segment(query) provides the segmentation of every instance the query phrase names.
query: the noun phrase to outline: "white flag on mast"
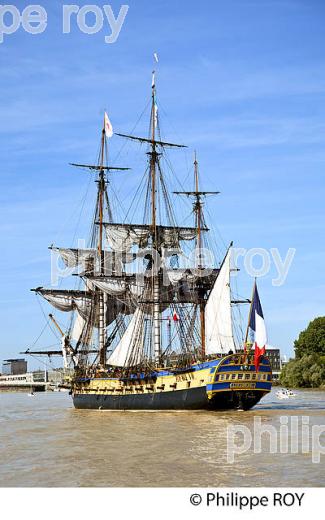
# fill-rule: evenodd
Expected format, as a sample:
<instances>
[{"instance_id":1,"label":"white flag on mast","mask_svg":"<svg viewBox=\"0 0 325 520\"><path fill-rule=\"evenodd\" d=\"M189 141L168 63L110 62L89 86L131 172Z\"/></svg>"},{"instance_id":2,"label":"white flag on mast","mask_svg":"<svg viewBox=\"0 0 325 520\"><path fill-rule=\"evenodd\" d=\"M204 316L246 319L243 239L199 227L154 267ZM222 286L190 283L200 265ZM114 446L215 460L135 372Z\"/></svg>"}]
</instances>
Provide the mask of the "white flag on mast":
<instances>
[{"instance_id":1,"label":"white flag on mast","mask_svg":"<svg viewBox=\"0 0 325 520\"><path fill-rule=\"evenodd\" d=\"M106 112L105 111L104 120L104 126L105 134L107 138L111 138L113 135L113 128L109 118Z\"/></svg>"}]
</instances>

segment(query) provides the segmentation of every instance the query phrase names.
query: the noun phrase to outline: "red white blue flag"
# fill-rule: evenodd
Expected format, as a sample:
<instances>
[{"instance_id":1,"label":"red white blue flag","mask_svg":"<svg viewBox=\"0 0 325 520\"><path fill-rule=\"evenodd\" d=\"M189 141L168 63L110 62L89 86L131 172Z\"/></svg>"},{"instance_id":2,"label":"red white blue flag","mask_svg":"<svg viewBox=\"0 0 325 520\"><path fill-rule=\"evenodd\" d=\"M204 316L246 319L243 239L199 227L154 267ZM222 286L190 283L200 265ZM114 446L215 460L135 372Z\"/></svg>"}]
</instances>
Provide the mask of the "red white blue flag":
<instances>
[{"instance_id":1,"label":"red white blue flag","mask_svg":"<svg viewBox=\"0 0 325 520\"><path fill-rule=\"evenodd\" d=\"M254 333L254 342L255 354L254 356L255 368L257 372L259 367L261 357L265 355L267 342L267 337L265 324L264 317L257 288L256 281L255 283L251 308L249 327Z\"/></svg>"}]
</instances>

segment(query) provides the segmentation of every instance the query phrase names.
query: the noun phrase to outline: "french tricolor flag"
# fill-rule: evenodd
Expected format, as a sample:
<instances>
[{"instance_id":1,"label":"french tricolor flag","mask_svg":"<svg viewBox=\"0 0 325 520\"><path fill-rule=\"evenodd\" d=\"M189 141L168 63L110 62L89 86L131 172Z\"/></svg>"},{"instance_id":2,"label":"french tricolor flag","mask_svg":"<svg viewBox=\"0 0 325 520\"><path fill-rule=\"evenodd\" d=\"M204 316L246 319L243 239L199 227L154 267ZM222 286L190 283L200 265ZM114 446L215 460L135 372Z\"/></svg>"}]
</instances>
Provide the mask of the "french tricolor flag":
<instances>
[{"instance_id":1,"label":"french tricolor flag","mask_svg":"<svg viewBox=\"0 0 325 520\"><path fill-rule=\"evenodd\" d=\"M255 282L250 317L249 327L254 333L254 341L255 353L254 358L255 368L257 372L259 367L261 356L265 355L267 342L267 337L265 323L262 309L258 292L256 281Z\"/></svg>"}]
</instances>

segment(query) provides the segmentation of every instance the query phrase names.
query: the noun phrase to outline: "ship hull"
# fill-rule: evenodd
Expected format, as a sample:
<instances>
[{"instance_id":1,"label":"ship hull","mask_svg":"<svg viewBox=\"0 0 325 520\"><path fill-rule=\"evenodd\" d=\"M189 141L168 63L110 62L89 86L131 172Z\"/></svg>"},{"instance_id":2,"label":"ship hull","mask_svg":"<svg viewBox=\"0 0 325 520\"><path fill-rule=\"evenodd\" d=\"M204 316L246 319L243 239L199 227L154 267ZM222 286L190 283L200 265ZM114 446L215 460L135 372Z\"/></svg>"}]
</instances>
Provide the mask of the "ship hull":
<instances>
[{"instance_id":1,"label":"ship hull","mask_svg":"<svg viewBox=\"0 0 325 520\"><path fill-rule=\"evenodd\" d=\"M164 370L154 375L156 380L145 381L138 376L136 380L111 379L103 377L87 378L76 380L72 389L73 402L76 409L125 410L155 410L159 411L176 410L248 410L257 404L263 396L271 390L271 374L269 362L266 358L262 363L257 374L253 364L242 365L246 357L236 356L226 356L226 357L201 364L193 365L191 370L178 374L173 374Z\"/></svg>"},{"instance_id":2,"label":"ship hull","mask_svg":"<svg viewBox=\"0 0 325 520\"><path fill-rule=\"evenodd\" d=\"M208 401L205 387L175 391L137 395L123 395L118 396L106 395L78 395L73 397L74 407L81 409L96 409L119 410L194 410L207 408Z\"/></svg>"},{"instance_id":3,"label":"ship hull","mask_svg":"<svg viewBox=\"0 0 325 520\"><path fill-rule=\"evenodd\" d=\"M73 402L76 409L125 410L139 410L146 411L155 410L159 411L186 410L228 410L233 409L248 410L257 404L265 394L261 391L255 392L250 391L232 392L220 392L211 399L207 398L206 388L196 388L194 389L182 390L174 392L167 392L156 394L120 396L102 395L78 395L73 397Z\"/></svg>"}]
</instances>

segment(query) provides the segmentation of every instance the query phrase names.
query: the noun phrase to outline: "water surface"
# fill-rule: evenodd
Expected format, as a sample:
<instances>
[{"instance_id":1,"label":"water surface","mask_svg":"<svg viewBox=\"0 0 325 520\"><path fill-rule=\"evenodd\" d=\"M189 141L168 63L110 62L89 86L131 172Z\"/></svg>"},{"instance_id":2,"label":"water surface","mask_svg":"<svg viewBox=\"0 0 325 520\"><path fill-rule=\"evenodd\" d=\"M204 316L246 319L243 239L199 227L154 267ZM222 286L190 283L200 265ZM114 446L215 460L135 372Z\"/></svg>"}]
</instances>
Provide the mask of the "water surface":
<instances>
[{"instance_id":1,"label":"water surface","mask_svg":"<svg viewBox=\"0 0 325 520\"><path fill-rule=\"evenodd\" d=\"M67 393L41 393L32 398L23 393L0 393L0 486L28 487L117 486L121 487L148 486L320 486L325 484L325 455L319 464L312 464L311 454L301 453L300 439L298 439L299 453L270 454L268 436L262 437L262 453L254 453L252 448L236 457L233 465L227 461L227 426L240 424L246 426L252 431L254 417L260 417L263 425L273 425L279 432L281 416L308 417L311 430L312 425L325 425L325 391L297 391L297 397L291 400L278 401L273 390L259 405L247 412L120 412L75 410ZM325 433L321 439L325 447Z\"/></svg>"}]
</instances>

